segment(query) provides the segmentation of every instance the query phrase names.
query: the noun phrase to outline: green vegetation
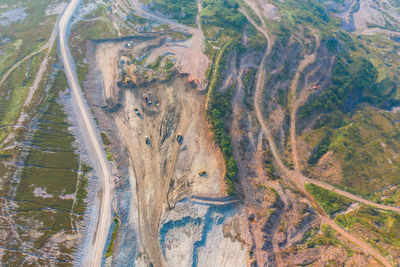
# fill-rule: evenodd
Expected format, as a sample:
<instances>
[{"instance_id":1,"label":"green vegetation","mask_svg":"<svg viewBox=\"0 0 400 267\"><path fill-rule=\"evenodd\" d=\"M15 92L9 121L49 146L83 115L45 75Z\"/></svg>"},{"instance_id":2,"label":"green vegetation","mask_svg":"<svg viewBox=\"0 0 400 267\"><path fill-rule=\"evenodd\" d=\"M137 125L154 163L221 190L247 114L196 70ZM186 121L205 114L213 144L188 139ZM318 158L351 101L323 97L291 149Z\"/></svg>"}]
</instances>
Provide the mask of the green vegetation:
<instances>
[{"instance_id":1,"label":"green vegetation","mask_svg":"<svg viewBox=\"0 0 400 267\"><path fill-rule=\"evenodd\" d=\"M10 186L4 196L14 204L10 206L10 220L14 221L13 229L29 229L29 234L20 234L16 243L3 245L12 249L22 242L29 245L28 251L34 253L42 248L51 237L60 232L71 235L76 234L76 227L80 225L86 206L85 200L87 196L86 188L91 169L84 163L80 161L79 157L75 152L75 139L69 131L70 124L62 106L59 102L60 94L67 86L64 74L58 71L54 78L47 82L53 84L48 88L48 92L44 91L45 84L39 88L41 97L34 97L34 103L38 104L35 111L36 116L29 126L30 132L23 129L17 132L16 138L26 144L21 151L13 151L13 157L17 157L22 153L23 166L17 173L19 180L9 180ZM58 260L71 262L75 247L70 244L58 243L60 254L56 256ZM16 264L26 255L6 250L1 263L7 266ZM43 259L45 266L48 260Z\"/></svg>"},{"instance_id":2,"label":"green vegetation","mask_svg":"<svg viewBox=\"0 0 400 267\"><path fill-rule=\"evenodd\" d=\"M54 85L51 89L51 94L42 108L41 115L37 125L37 129L33 135L31 142L31 147L28 148L19 184L16 189L16 194L15 199L21 201L17 210L31 210L31 204L49 206L69 211L72 207L73 199L61 199L60 196L72 194L80 190L76 185L85 186L86 182L80 183L79 178L86 179L86 174L90 169L79 161L79 157L75 154L75 150L73 146L74 138L68 130L69 124L67 118L62 109L62 107L57 101L59 92L62 87L66 88L66 80L64 74L58 73L54 81ZM41 188L51 197L47 198L43 197L37 197L34 193L35 188ZM64 211L60 214L54 214L55 218L59 215L58 221L62 218L66 220L62 225L70 225L68 218ZM83 176L78 175L78 170L83 171ZM82 213L84 208L79 206L80 213ZM82 195L83 200L87 195Z\"/></svg>"},{"instance_id":3,"label":"green vegetation","mask_svg":"<svg viewBox=\"0 0 400 267\"><path fill-rule=\"evenodd\" d=\"M150 63L146 66L151 69L156 70L160 67L161 62L163 58L162 56L159 56L154 60L155 61Z\"/></svg>"},{"instance_id":4,"label":"green vegetation","mask_svg":"<svg viewBox=\"0 0 400 267\"><path fill-rule=\"evenodd\" d=\"M106 152L106 156L108 161L114 161L114 156L112 151L111 142L106 134L107 133L101 132L101 136Z\"/></svg>"},{"instance_id":5,"label":"green vegetation","mask_svg":"<svg viewBox=\"0 0 400 267\"><path fill-rule=\"evenodd\" d=\"M198 12L197 5L197 0L152 0L150 6L151 10L157 10L166 15L170 16L174 19L178 20L178 21L188 25L195 25L196 21L196 16Z\"/></svg>"},{"instance_id":6,"label":"green vegetation","mask_svg":"<svg viewBox=\"0 0 400 267\"><path fill-rule=\"evenodd\" d=\"M227 114L231 112L230 101L233 91L234 87L223 93L219 93L213 90L210 100L210 110L208 113L208 117L211 124L212 124L213 138L216 144L220 146L223 154L225 163L226 171L225 177L228 188L228 192L231 196L235 194L234 183L237 179L237 168L236 161L233 155L231 141L230 136L226 133L226 129L224 121L225 117L226 119Z\"/></svg>"},{"instance_id":7,"label":"green vegetation","mask_svg":"<svg viewBox=\"0 0 400 267\"><path fill-rule=\"evenodd\" d=\"M113 252L116 239L118 235L118 233L120 226L120 219L118 215L118 213L114 218L113 223L114 225L112 234L110 242L106 250L105 258L111 257Z\"/></svg>"},{"instance_id":8,"label":"green vegetation","mask_svg":"<svg viewBox=\"0 0 400 267\"><path fill-rule=\"evenodd\" d=\"M392 185L400 184L399 173L399 162L393 153L400 148L397 140L400 135L400 130L389 115L379 111L379 109L388 109L399 104L399 87L396 82L399 78L399 58L393 50L395 43L391 40L375 36L357 37L344 31L339 28L341 22L334 17L329 15L322 5L316 1L296 1L291 0L283 2L275 2L281 16L281 22L271 22L270 28L280 46L285 44L293 31L305 37L314 33L318 35L323 49L327 48L327 55L336 57L331 74L331 83L325 88L310 96L306 104L299 109L298 120L303 123L312 122L312 129L302 134L311 148L311 154L308 160L308 173L312 174L321 157L328 152L332 153L333 159L341 169L333 181L335 185L357 194L376 200L378 191ZM277 100L280 105L284 104L285 92L277 91ZM315 44L311 43L303 46L307 52L313 51ZM359 8L357 1L353 7L353 12ZM272 52L271 62L278 60ZM284 81L285 72L281 71ZM315 39L306 37L311 40Z\"/></svg>"},{"instance_id":9,"label":"green vegetation","mask_svg":"<svg viewBox=\"0 0 400 267\"><path fill-rule=\"evenodd\" d=\"M347 56L338 59L334 67L332 74L332 85L320 95L313 98L308 105L304 106L300 112L300 117L304 118L316 112L330 112L339 109L345 112L348 111L354 110L357 104L363 101L376 105L381 105L386 101L387 96L381 94L377 80L378 76L376 70L369 60L362 57L354 56L353 57Z\"/></svg>"},{"instance_id":10,"label":"green vegetation","mask_svg":"<svg viewBox=\"0 0 400 267\"><path fill-rule=\"evenodd\" d=\"M239 1L241 8L243 8L246 14L248 14L250 17L256 24L261 25L262 25L262 22L259 17L254 11L245 1L241 0L239 0Z\"/></svg>"},{"instance_id":11,"label":"green vegetation","mask_svg":"<svg viewBox=\"0 0 400 267\"><path fill-rule=\"evenodd\" d=\"M0 24L1 41L0 42L0 50L4 53L0 57L0 79L5 71L16 62L33 52L37 50L46 43L57 20L57 15L47 16L45 12L49 2L37 0L28 0L26 1L12 1L8 4L14 9L26 7L24 11L27 15L25 19L11 24L7 26Z\"/></svg>"},{"instance_id":12,"label":"green vegetation","mask_svg":"<svg viewBox=\"0 0 400 267\"><path fill-rule=\"evenodd\" d=\"M213 134L213 138L216 144L220 147L224 157L226 171L225 180L228 188L228 192L231 196L235 194L235 189L234 182L237 181L237 170L238 172L236 161L233 155L231 141L230 137L227 133L227 129L224 122L231 112L231 107L230 102L235 85L235 84L225 92L220 92L216 90L222 81L222 74L228 54L232 53L236 49L240 48L240 42L232 40L226 43L214 60L213 65L211 82L209 84L209 101L207 109L207 118L210 123Z\"/></svg>"},{"instance_id":13,"label":"green vegetation","mask_svg":"<svg viewBox=\"0 0 400 267\"><path fill-rule=\"evenodd\" d=\"M397 187L396 190L393 194L393 195L384 199L383 200L382 202L387 205L393 205L400 206L400 191Z\"/></svg>"},{"instance_id":14,"label":"green vegetation","mask_svg":"<svg viewBox=\"0 0 400 267\"><path fill-rule=\"evenodd\" d=\"M310 157L308 161L309 164L316 164L323 155L328 152L330 141L330 137L329 132L318 144L313 150Z\"/></svg>"},{"instance_id":15,"label":"green vegetation","mask_svg":"<svg viewBox=\"0 0 400 267\"><path fill-rule=\"evenodd\" d=\"M247 69L242 79L245 91L244 104L245 104L247 108L252 109L252 103L249 103L248 101L251 97L252 93L254 89L256 79L257 69L255 68L249 68L251 69Z\"/></svg>"},{"instance_id":16,"label":"green vegetation","mask_svg":"<svg viewBox=\"0 0 400 267\"><path fill-rule=\"evenodd\" d=\"M44 56L44 53L41 53L26 61L13 71L3 85L4 90L0 88L0 127L7 125L13 125L20 115L22 110L23 105L28 94L30 86L32 85L36 75L40 67L41 62ZM2 141L6 134L5 130L4 132L0 132L0 142Z\"/></svg>"},{"instance_id":17,"label":"green vegetation","mask_svg":"<svg viewBox=\"0 0 400 267\"><path fill-rule=\"evenodd\" d=\"M227 0L223 1L215 0L206 0L202 2L203 9L201 15L201 24L206 40L206 53L211 59L214 55L215 51L215 47L223 47L225 44L233 39L241 38L244 28L247 24L247 19L239 10L239 5L237 1L233 0ZM255 38L250 38L249 42L256 46L259 41L265 39L262 37L257 39ZM251 37L258 36L258 31L253 31Z\"/></svg>"},{"instance_id":18,"label":"green vegetation","mask_svg":"<svg viewBox=\"0 0 400 267\"><path fill-rule=\"evenodd\" d=\"M287 1L275 1L274 3L278 9L282 19L278 22L270 22L271 29L275 34L286 35L297 31L303 31L305 26L317 30L322 36L330 33L340 25L338 20L328 14L324 6L317 1L303 0L289 0Z\"/></svg>"},{"instance_id":19,"label":"green vegetation","mask_svg":"<svg viewBox=\"0 0 400 267\"><path fill-rule=\"evenodd\" d=\"M352 232L361 233L362 237L375 246L379 248L382 252L386 254L391 251L396 253L400 248L400 215L393 212L384 211L380 211L368 206L362 206L358 209L345 215L339 215L334 219L339 225L348 229ZM386 250L387 246L389 246L389 251Z\"/></svg>"},{"instance_id":20,"label":"green vegetation","mask_svg":"<svg viewBox=\"0 0 400 267\"><path fill-rule=\"evenodd\" d=\"M217 26L223 28L232 29L236 32L242 33L241 32L247 21L246 17L239 11L239 5L237 1L233 0L227 0L223 1L215 0L202 0L203 10L201 14L202 25L212 25Z\"/></svg>"},{"instance_id":21,"label":"green vegetation","mask_svg":"<svg viewBox=\"0 0 400 267\"><path fill-rule=\"evenodd\" d=\"M337 213L345 210L352 204L352 200L345 197L339 195L331 191L310 183L306 183L305 186L306 190L312 195L317 202L324 210L328 214L332 217Z\"/></svg>"},{"instance_id":22,"label":"green vegetation","mask_svg":"<svg viewBox=\"0 0 400 267\"><path fill-rule=\"evenodd\" d=\"M342 166L343 176L343 180L337 185L353 193L368 197L374 201L378 201L376 193L390 186L400 184L400 161L397 157L395 152L400 150L400 129L398 125L392 121L396 118L391 118L390 113L385 113L366 105L358 109L345 125L336 129L325 126L320 129L331 136L324 135L320 135L321 141L315 148L309 160L310 163L317 162L318 158L326 151L332 151L335 158ZM318 130L312 132L318 132Z\"/></svg>"},{"instance_id":23,"label":"green vegetation","mask_svg":"<svg viewBox=\"0 0 400 267\"><path fill-rule=\"evenodd\" d=\"M302 242L297 246L300 248L315 248L323 246L336 246L340 245L340 242L335 235L336 232L328 225L324 224L322 225L321 226L321 230L318 226L318 228L313 228L305 233Z\"/></svg>"}]
</instances>

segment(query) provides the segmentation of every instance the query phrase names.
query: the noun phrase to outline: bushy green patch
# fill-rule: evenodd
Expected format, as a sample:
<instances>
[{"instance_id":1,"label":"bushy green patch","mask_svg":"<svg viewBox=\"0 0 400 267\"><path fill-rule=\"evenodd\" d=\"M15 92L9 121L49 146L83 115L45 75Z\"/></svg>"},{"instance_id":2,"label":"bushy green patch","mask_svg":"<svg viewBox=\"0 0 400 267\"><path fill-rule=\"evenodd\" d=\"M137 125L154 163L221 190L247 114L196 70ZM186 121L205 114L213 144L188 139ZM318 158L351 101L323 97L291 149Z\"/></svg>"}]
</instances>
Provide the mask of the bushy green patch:
<instances>
[{"instance_id":1,"label":"bushy green patch","mask_svg":"<svg viewBox=\"0 0 400 267\"><path fill-rule=\"evenodd\" d=\"M369 206L362 206L358 209L345 215L339 215L334 219L338 224L352 231L360 232L365 234L364 238L375 245L379 245L380 242L388 244L396 249L400 249L400 215L393 212L381 211ZM365 237L370 236L369 239Z\"/></svg>"},{"instance_id":2,"label":"bushy green patch","mask_svg":"<svg viewBox=\"0 0 400 267\"><path fill-rule=\"evenodd\" d=\"M317 112L331 112L337 109L344 111L350 111L355 109L356 105L363 101L371 102L374 104L380 104L386 100L377 94L378 84L376 84L377 78L377 72L372 63L363 57L351 56L345 56L347 57L338 58L332 73L332 85L319 95L311 98L311 101L300 109L300 118L305 118Z\"/></svg>"},{"instance_id":3,"label":"bushy green patch","mask_svg":"<svg viewBox=\"0 0 400 267\"><path fill-rule=\"evenodd\" d=\"M106 258L110 257L111 256L113 252L116 239L118 235L118 233L120 226L120 219L118 215L117 214L114 218L114 226L110 242L106 250L106 255L105 253Z\"/></svg>"},{"instance_id":4,"label":"bushy green patch","mask_svg":"<svg viewBox=\"0 0 400 267\"><path fill-rule=\"evenodd\" d=\"M162 56L159 56L154 60L155 61L150 63L146 66L151 69L156 70L160 67L161 62L163 58Z\"/></svg>"},{"instance_id":5,"label":"bushy green patch","mask_svg":"<svg viewBox=\"0 0 400 267\"><path fill-rule=\"evenodd\" d=\"M202 20L203 24L210 24L218 26L224 28L233 28L236 30L241 31L245 25L247 21L246 17L239 11L239 5L237 1L233 0L227 0L223 1L215 0L203 0L202 3L203 7L203 11L201 15Z\"/></svg>"},{"instance_id":6,"label":"bushy green patch","mask_svg":"<svg viewBox=\"0 0 400 267\"><path fill-rule=\"evenodd\" d=\"M248 41L248 48L253 49L257 51L264 51L266 47L267 43L267 41L265 38L265 36L260 33L253 25L249 24L247 25L249 25L247 29Z\"/></svg>"},{"instance_id":7,"label":"bushy green patch","mask_svg":"<svg viewBox=\"0 0 400 267\"><path fill-rule=\"evenodd\" d=\"M207 118L210 123L213 134L213 138L215 142L221 149L224 159L226 171L225 180L228 188L228 192L231 196L235 194L235 188L234 183L237 179L237 170L238 172L236 161L233 155L231 141L225 122L226 118L231 114L231 106L230 102L235 85L233 85L224 92L217 91L217 88L220 84L222 80L222 72L225 65L227 55L236 49L240 47L240 42L232 40L222 48L219 55L217 55L213 64L212 77L208 90L210 90L208 107L207 112Z\"/></svg>"},{"instance_id":8,"label":"bushy green patch","mask_svg":"<svg viewBox=\"0 0 400 267\"><path fill-rule=\"evenodd\" d=\"M323 155L328 152L329 147L330 143L330 135L328 131L328 134L322 138L322 139L318 144L313 150L310 157L309 158L308 163L311 164L316 164Z\"/></svg>"},{"instance_id":9,"label":"bushy green patch","mask_svg":"<svg viewBox=\"0 0 400 267\"><path fill-rule=\"evenodd\" d=\"M202 0L203 9L201 15L201 21L203 30L206 34L209 28L215 27L221 31L216 31L217 35L215 37L225 41L230 39L233 37L237 37L241 36L243 29L246 25L247 21L246 17L239 11L239 5L237 1L233 0L227 0L223 1L215 0Z\"/></svg>"},{"instance_id":10,"label":"bushy green patch","mask_svg":"<svg viewBox=\"0 0 400 267\"><path fill-rule=\"evenodd\" d=\"M321 224L321 229L317 228L313 228L305 233L304 237L302 241L299 245L300 248L317 248L323 246L337 246L341 243L340 242L335 235L335 231L328 225L323 224L322 226Z\"/></svg>"},{"instance_id":11,"label":"bushy green patch","mask_svg":"<svg viewBox=\"0 0 400 267\"><path fill-rule=\"evenodd\" d=\"M328 214L332 217L337 213L345 210L352 204L352 200L345 197L339 195L331 191L310 183L306 183L305 186L306 190L312 195L317 202L324 210Z\"/></svg>"},{"instance_id":12,"label":"bushy green patch","mask_svg":"<svg viewBox=\"0 0 400 267\"><path fill-rule=\"evenodd\" d=\"M281 20L277 22L271 22L271 30L277 33L285 31L302 31L304 26L312 28L322 35L329 34L332 30L340 25L339 21L328 13L323 5L319 1L309 0L289 0L287 1L275 1L274 3L278 9L281 17Z\"/></svg>"},{"instance_id":13,"label":"bushy green patch","mask_svg":"<svg viewBox=\"0 0 400 267\"><path fill-rule=\"evenodd\" d=\"M393 205L400 206L400 191L399 189L395 189L397 190L393 193L393 195L387 198L383 199L382 203L389 205Z\"/></svg>"},{"instance_id":14,"label":"bushy green patch","mask_svg":"<svg viewBox=\"0 0 400 267\"><path fill-rule=\"evenodd\" d=\"M383 113L369 107L365 107L354 114L351 124L340 128L333 134L329 150L333 151L335 157L342 164L344 181L340 185L354 193L369 197L374 200L375 192L383 189L389 186L400 183L400 162L396 155L400 147L400 129Z\"/></svg>"},{"instance_id":15,"label":"bushy green patch","mask_svg":"<svg viewBox=\"0 0 400 267\"><path fill-rule=\"evenodd\" d=\"M256 79L257 69L255 68L249 68L251 69L247 69L242 79L245 91L245 96L243 101L247 108L251 109L253 108L251 103L249 103L249 99L251 99L251 97L254 91L254 88Z\"/></svg>"},{"instance_id":16,"label":"bushy green patch","mask_svg":"<svg viewBox=\"0 0 400 267\"><path fill-rule=\"evenodd\" d=\"M150 6L151 9L160 11L160 12L173 18L185 24L192 25L196 24L196 16L198 12L197 5L197 0L152 0Z\"/></svg>"}]
</instances>

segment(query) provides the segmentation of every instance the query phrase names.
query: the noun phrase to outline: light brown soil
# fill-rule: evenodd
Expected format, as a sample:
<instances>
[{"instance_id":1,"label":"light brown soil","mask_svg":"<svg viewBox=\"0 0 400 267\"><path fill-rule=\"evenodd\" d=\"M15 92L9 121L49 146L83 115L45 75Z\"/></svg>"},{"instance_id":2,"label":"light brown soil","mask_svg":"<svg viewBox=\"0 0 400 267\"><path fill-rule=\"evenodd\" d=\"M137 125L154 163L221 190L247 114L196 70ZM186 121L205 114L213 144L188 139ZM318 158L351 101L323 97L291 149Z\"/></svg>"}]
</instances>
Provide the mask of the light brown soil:
<instances>
[{"instance_id":1,"label":"light brown soil","mask_svg":"<svg viewBox=\"0 0 400 267\"><path fill-rule=\"evenodd\" d=\"M187 82L188 76L176 73L169 82L157 81L139 85L132 89L125 89L122 106L119 112L115 114L115 121L119 132L126 144L135 176L137 192L139 215L139 240L146 263L152 262L156 266L164 266L165 262L159 246L159 226L163 210L174 206L175 202L185 196L223 196L225 191L223 179L225 171L221 152L217 149L211 139L203 111L205 96L201 90L194 88ZM98 55L103 54L99 67L106 78L109 97L116 98L115 94L117 90L110 89L116 84L115 78L118 72L115 62L119 62L121 54L129 54L134 57L140 57L137 53L140 49L133 49L129 51L117 44L110 43L99 47ZM151 94L152 105L146 104L143 98L143 94ZM180 145L176 139L178 134L183 135L183 141ZM204 177L200 177L199 172L205 170L208 174ZM139 109L141 116L136 115L135 108ZM149 138L151 144L146 144L145 136ZM137 46L144 46L145 42Z\"/></svg>"},{"instance_id":2,"label":"light brown soil","mask_svg":"<svg viewBox=\"0 0 400 267\"><path fill-rule=\"evenodd\" d=\"M122 46L114 43L103 43L98 46L96 52L96 59L97 63L102 75L103 86L105 98L108 99L112 97L115 93L116 85L118 77L118 54Z\"/></svg>"}]
</instances>

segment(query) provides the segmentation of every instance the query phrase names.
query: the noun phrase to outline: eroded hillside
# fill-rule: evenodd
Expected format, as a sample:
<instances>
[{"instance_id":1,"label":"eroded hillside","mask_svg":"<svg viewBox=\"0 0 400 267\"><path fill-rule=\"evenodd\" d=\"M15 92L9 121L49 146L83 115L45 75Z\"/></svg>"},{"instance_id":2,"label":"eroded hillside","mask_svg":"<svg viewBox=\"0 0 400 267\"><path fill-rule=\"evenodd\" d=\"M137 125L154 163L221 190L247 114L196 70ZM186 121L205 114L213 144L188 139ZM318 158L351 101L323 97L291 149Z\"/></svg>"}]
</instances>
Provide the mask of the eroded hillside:
<instances>
[{"instance_id":1,"label":"eroded hillside","mask_svg":"<svg viewBox=\"0 0 400 267\"><path fill-rule=\"evenodd\" d=\"M83 264L96 236L108 236L102 261L105 266L337 266L392 266L400 264L400 173L398 152L400 148L399 99L400 56L399 52L400 22L399 4L392 0L373 1L367 0L185 0L140 0L118 1L83 1L72 20L69 43L78 79L94 118L93 127L97 130L112 174L112 222L109 233L97 233L98 213L105 197L96 167L98 163L80 134L75 103L71 99L61 63L56 52L51 27L65 2L52 3L45 13L49 18L33 40L34 46L20 45L32 41L23 22L32 11L18 6L0 6L0 27L15 27L15 37L10 30L1 35L0 51L8 56L0 59L0 100L4 109L0 109L0 170L4 170L2 178L2 242L12 238L11 244L0 244L3 264L69 265L73 263Z\"/></svg>"}]
</instances>

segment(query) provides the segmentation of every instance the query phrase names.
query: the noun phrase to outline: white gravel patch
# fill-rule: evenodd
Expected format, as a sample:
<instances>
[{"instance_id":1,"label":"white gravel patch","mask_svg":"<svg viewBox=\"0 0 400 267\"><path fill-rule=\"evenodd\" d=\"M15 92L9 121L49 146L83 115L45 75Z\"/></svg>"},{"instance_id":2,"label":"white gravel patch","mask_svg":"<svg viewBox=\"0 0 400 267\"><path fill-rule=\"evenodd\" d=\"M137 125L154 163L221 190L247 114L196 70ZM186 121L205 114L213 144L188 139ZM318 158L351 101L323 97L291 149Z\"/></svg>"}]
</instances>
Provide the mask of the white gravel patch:
<instances>
[{"instance_id":1,"label":"white gravel patch","mask_svg":"<svg viewBox=\"0 0 400 267\"><path fill-rule=\"evenodd\" d=\"M25 8L17 8L19 9L15 9L7 11L0 15L0 25L4 26L8 26L12 23L19 22L23 21L27 16L28 15L25 11Z\"/></svg>"},{"instance_id":2,"label":"white gravel patch","mask_svg":"<svg viewBox=\"0 0 400 267\"><path fill-rule=\"evenodd\" d=\"M46 193L48 192L44 189L39 187L36 187L33 191L33 193L35 197L48 198L53 198L53 195Z\"/></svg>"}]
</instances>

